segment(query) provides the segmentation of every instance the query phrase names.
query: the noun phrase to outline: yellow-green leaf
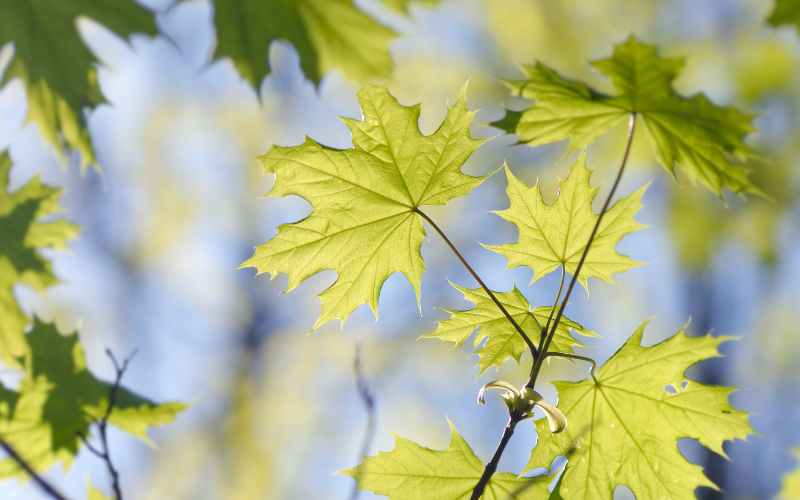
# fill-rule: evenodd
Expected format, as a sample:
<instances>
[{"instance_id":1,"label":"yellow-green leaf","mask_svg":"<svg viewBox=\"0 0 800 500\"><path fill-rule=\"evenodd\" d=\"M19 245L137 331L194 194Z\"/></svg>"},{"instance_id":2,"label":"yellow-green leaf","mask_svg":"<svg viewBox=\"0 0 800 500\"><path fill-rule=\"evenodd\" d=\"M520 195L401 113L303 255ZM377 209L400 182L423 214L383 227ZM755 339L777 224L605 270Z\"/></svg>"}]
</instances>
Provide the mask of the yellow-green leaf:
<instances>
[{"instance_id":1,"label":"yellow-green leaf","mask_svg":"<svg viewBox=\"0 0 800 500\"><path fill-rule=\"evenodd\" d=\"M390 95L386 86L367 85L358 93L364 120L343 119L353 133L354 149L333 150L310 140L297 147L274 147L261 159L266 172L276 174L276 181L268 196L298 195L312 203L312 214L300 222L281 225L275 238L256 248L255 255L243 264L271 274L286 273L289 278L289 291L311 276L323 270L334 270L339 274L336 282L319 295L322 305L321 315L313 329L332 319L345 320L360 304L367 303L377 317L379 292L384 282L395 272L402 272L414 288L419 302L420 284L424 264L419 250L425 235L420 215L414 209L426 205L441 205L455 197L466 195L488 176L474 177L462 173L460 169L469 156L486 140L471 139L469 129L474 114L466 108L465 87L458 102L449 109L444 122L434 134L424 137L418 129L420 106L403 107Z\"/></svg>"},{"instance_id":2,"label":"yellow-green leaf","mask_svg":"<svg viewBox=\"0 0 800 500\"><path fill-rule=\"evenodd\" d=\"M36 250L42 248L64 249L67 241L77 234L78 228L64 220L53 220L46 222L37 222L43 217L51 215L59 210L56 202L62 190L43 185L35 178L14 193L8 193L7 188L12 163L7 152L0 152L0 360L12 366L16 364L16 358L25 355L27 348L23 333L30 321L17 304L12 292L15 285L26 284L41 292L45 287L55 284L57 280L51 271L49 263Z\"/></svg>"},{"instance_id":3,"label":"yellow-green leaf","mask_svg":"<svg viewBox=\"0 0 800 500\"><path fill-rule=\"evenodd\" d=\"M568 462L560 492L566 498L576 499L611 500L616 485L627 485L638 500L665 499L694 499L694 489L700 486L715 487L702 473L702 468L687 461L678 450L678 439L690 438L724 456L722 445L725 440L743 439L752 432L746 413L735 409L727 402L733 388L705 385L686 378L684 373L692 364L718 355L717 345L732 338L707 336L696 338L686 336L683 329L668 340L648 348L641 346L645 322L612 358L597 371L597 384L589 378L580 382L554 382L559 395L558 407L565 413L570 425L562 434L551 434L545 419L535 422L539 439L526 470L548 465L567 448L575 447L575 454Z\"/></svg>"},{"instance_id":4,"label":"yellow-green leaf","mask_svg":"<svg viewBox=\"0 0 800 500\"><path fill-rule=\"evenodd\" d=\"M364 457L364 461L357 467L338 472L354 478L358 483L359 490L368 490L380 495L386 495L391 500L467 500L484 471L484 466L450 422L451 442L445 450L437 451L422 447L413 442L393 434L396 441L395 449L390 452L379 452L377 456ZM536 481L519 494L511 496L529 484L529 479L519 478L509 473L495 473L490 480L484 493L483 500L530 500L547 499L549 495L548 487L554 476L549 476Z\"/></svg>"},{"instance_id":5,"label":"yellow-green leaf","mask_svg":"<svg viewBox=\"0 0 800 500\"><path fill-rule=\"evenodd\" d=\"M783 485L778 497L781 499L790 500L795 500L800 499L800 466L783 477ZM800 448L793 449L793 455L800 461Z\"/></svg>"},{"instance_id":6,"label":"yellow-green leaf","mask_svg":"<svg viewBox=\"0 0 800 500\"><path fill-rule=\"evenodd\" d=\"M627 41L615 47L612 57L592 62L593 66L610 79L616 91L616 96L603 94L582 83L566 79L539 62L522 67L527 80L508 83L513 94L537 101L519 116L513 115L510 120L518 119L515 129L521 141L533 146L570 139L569 151L582 149L633 113L641 115L651 144L660 163L673 174L676 163L692 181L699 180L718 195L724 187L735 193L760 192L747 178L747 170L741 163L755 153L744 143L744 137L755 131L751 123L753 117L730 106L716 106L703 93L686 98L675 92L672 83L683 67L683 60L659 58L653 46L642 44L632 35ZM512 125L507 120L498 125L507 129Z\"/></svg>"},{"instance_id":7,"label":"yellow-green leaf","mask_svg":"<svg viewBox=\"0 0 800 500\"><path fill-rule=\"evenodd\" d=\"M479 347L482 341L488 337L486 344L475 352L479 355L480 378L491 366L500 367L507 359L512 358L519 363L520 357L528 348L520 335L483 289L469 289L452 285L464 294L464 298L475 304L473 309L464 311L444 310L452 314L450 318L440 322L437 330L422 338L438 338L444 341L454 342L457 348L478 328L479 332L474 342L474 348ZM533 308L515 285L511 292L493 292L520 327L535 341L540 333L537 322L543 327L547 322L552 307L546 306ZM570 331L574 330L584 336L599 337L595 333L566 318L562 318L556 331L550 351L572 354L574 346L585 346L571 336Z\"/></svg>"},{"instance_id":8,"label":"yellow-green leaf","mask_svg":"<svg viewBox=\"0 0 800 500\"><path fill-rule=\"evenodd\" d=\"M88 500L112 500L104 494L90 483L87 486L88 496Z\"/></svg>"},{"instance_id":9,"label":"yellow-green leaf","mask_svg":"<svg viewBox=\"0 0 800 500\"><path fill-rule=\"evenodd\" d=\"M18 392L0 387L0 434L22 454L35 471L42 472L58 461L69 467L82 444L76 433L88 435L91 418L99 419L104 415L108 404L110 384L101 381L88 371L77 333L64 336L57 331L54 324L46 324L36 318L31 332L25 337L31 349L25 360L25 374ZM108 423L147 441L147 428L172 422L177 414L186 409L187 405L176 402L157 404L121 387L117 394L117 400ZM30 478L12 459L5 459L0 462L0 478L16 477L23 481Z\"/></svg>"},{"instance_id":10,"label":"yellow-green leaf","mask_svg":"<svg viewBox=\"0 0 800 500\"><path fill-rule=\"evenodd\" d=\"M301 66L306 76L317 83L328 70L337 68L351 78L362 79L372 76L388 76L393 67L388 44L397 37L396 33L357 8L351 0L215 0L215 23L217 30L217 55L231 58L242 76L256 87L268 72L267 51L272 40L283 39L292 43L300 55Z\"/></svg>"},{"instance_id":11,"label":"yellow-green leaf","mask_svg":"<svg viewBox=\"0 0 800 500\"><path fill-rule=\"evenodd\" d=\"M590 185L591 171L586 167L585 154L581 154L577 162L572 166L567 179L559 182L559 194L554 204L549 206L544 203L538 182L533 188L529 188L506 168L509 183L507 190L510 201L510 208L495 213L516 225L520 235L518 242L486 247L506 257L509 263L508 268L527 266L535 272L531 284L563 265L567 273L574 274L598 217L592 210L592 203L598 190ZM646 226L635 221L633 216L642 206L640 201L647 185L616 202L605 214L577 280L588 290L587 281L590 276L612 283L611 275L643 264L616 252L615 247L624 236Z\"/></svg>"},{"instance_id":12,"label":"yellow-green leaf","mask_svg":"<svg viewBox=\"0 0 800 500\"><path fill-rule=\"evenodd\" d=\"M44 138L59 149L64 146L80 151L84 165L94 162L94 153L86 126L84 108L98 104L99 93L96 82L95 60L81 39L76 27L76 20L83 15L107 27L123 38L134 32L153 34L157 32L152 14L132 0L0 0L0 47L9 42L14 42L15 56L3 78L3 83L19 76L25 84L29 105L29 119L36 122Z\"/></svg>"}]
</instances>

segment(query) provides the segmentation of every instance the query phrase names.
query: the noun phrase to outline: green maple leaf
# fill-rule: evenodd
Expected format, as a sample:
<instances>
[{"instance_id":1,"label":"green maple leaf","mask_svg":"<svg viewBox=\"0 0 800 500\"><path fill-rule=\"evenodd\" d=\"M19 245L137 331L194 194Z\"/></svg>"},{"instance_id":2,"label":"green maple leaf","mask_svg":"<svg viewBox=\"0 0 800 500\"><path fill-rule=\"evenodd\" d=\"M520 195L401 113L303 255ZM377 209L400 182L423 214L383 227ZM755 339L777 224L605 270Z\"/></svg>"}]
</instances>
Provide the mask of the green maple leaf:
<instances>
[{"instance_id":1,"label":"green maple leaf","mask_svg":"<svg viewBox=\"0 0 800 500\"><path fill-rule=\"evenodd\" d=\"M0 388L0 434L21 453L36 472L43 472L58 460L69 468L82 442L75 433L89 434L90 421L103 417L108 404L110 384L101 381L88 371L83 351L76 333L64 336L57 331L54 324L46 324L35 318L32 332L26 335L30 350L25 361L25 374L19 392ZM188 407L178 402L158 404L120 387L115 406L109 419L111 424L147 442L147 428L173 422L176 415ZM16 477L21 480L29 477L12 459L0 460L0 478Z\"/></svg>"},{"instance_id":2,"label":"green maple leaf","mask_svg":"<svg viewBox=\"0 0 800 500\"><path fill-rule=\"evenodd\" d=\"M722 445L725 440L742 439L753 431L749 425L747 414L729 406L728 395L736 389L702 384L686 378L684 372L695 363L719 355L717 346L732 337L687 337L682 330L668 340L648 348L640 346L645 322L620 349L597 373L598 384L589 379L578 382L554 382L560 396L558 406L566 415L570 425L562 434L552 434L545 419L535 422L539 439L525 470L532 470L550 462L566 448L576 447L576 456L570 459L565 471L561 492L567 499L611 499L616 485L628 485L638 500L661 499L694 499L694 489L700 486L715 487L702 473L702 468L685 460L677 448L678 439L690 437L724 457ZM667 392L666 385L671 385L678 393Z\"/></svg>"},{"instance_id":3,"label":"green maple leaf","mask_svg":"<svg viewBox=\"0 0 800 500\"><path fill-rule=\"evenodd\" d=\"M488 338L486 344L475 352L479 355L480 378L491 366L499 367L511 357L519 363L521 355L527 350L527 346L522 338L483 289L469 289L451 285L464 294L464 298L474 303L476 308L464 311L444 310L452 314L450 318L440 322L436 331L421 338L438 338L444 341L454 342L456 347L460 346L476 329L480 329L473 346L478 348L483 339ZM539 334L537 323L544 326L553 308L548 306L531 308L530 304L515 285L511 292L492 292L524 331ZM570 331L574 330L584 336L599 337L595 333L566 318L562 318L556 331L550 351L572 354L575 346L586 347L571 336ZM530 335L535 339L537 335Z\"/></svg>"},{"instance_id":4,"label":"green maple leaf","mask_svg":"<svg viewBox=\"0 0 800 500\"><path fill-rule=\"evenodd\" d=\"M27 346L23 332L30 322L29 318L21 311L12 293L14 285L25 284L40 292L58 282L51 271L49 262L40 256L36 249L44 248L65 249L67 241L77 234L79 228L62 219L46 222L37 221L60 210L56 202L62 190L43 185L35 178L14 193L7 193L7 187L12 163L7 152L0 152L0 360L14 367L17 358L26 354Z\"/></svg>"},{"instance_id":5,"label":"green maple leaf","mask_svg":"<svg viewBox=\"0 0 800 500\"><path fill-rule=\"evenodd\" d=\"M778 497L782 499L800 499L800 467L784 476L783 485ZM793 449L793 455L800 461L800 448Z\"/></svg>"},{"instance_id":6,"label":"green maple leaf","mask_svg":"<svg viewBox=\"0 0 800 500\"><path fill-rule=\"evenodd\" d=\"M445 450L437 451L422 447L413 442L393 434L396 441L395 449L390 452L379 452L377 456L364 457L364 461L355 468L337 472L355 478L360 491L368 490L380 495L386 495L391 500L428 500L432 498L439 500L463 500L469 498L484 471L484 466L450 422L451 442ZM519 478L509 473L495 473L490 480L482 497L485 500L509 500L513 498L521 500L547 499L549 495L548 486L554 476L545 477L548 480L539 480L516 496L511 496L528 483L529 479Z\"/></svg>"},{"instance_id":7,"label":"green maple leaf","mask_svg":"<svg viewBox=\"0 0 800 500\"><path fill-rule=\"evenodd\" d=\"M325 73L334 68L340 68L349 78L364 79L371 76L388 76L393 67L388 44L398 36L395 32L358 9L351 0L215 0L215 23L217 31L217 55L230 57L242 76L256 87L269 72L267 61L267 50L272 40L281 39L291 42L299 53L302 69L309 79L318 82Z\"/></svg>"},{"instance_id":8,"label":"green maple leaf","mask_svg":"<svg viewBox=\"0 0 800 500\"><path fill-rule=\"evenodd\" d=\"M800 29L800 1L796 0L775 0L775 4L774 9L767 21L767 22L773 26L778 26L790 24Z\"/></svg>"},{"instance_id":9,"label":"green maple leaf","mask_svg":"<svg viewBox=\"0 0 800 500\"><path fill-rule=\"evenodd\" d=\"M591 171L586 167L585 154L581 154L578 160L572 167L566 180L559 182L559 194L554 204L549 206L544 203L538 182L533 188L529 188L506 168L509 183L507 190L510 201L510 208L495 213L516 225L520 235L518 242L493 246L484 246L506 257L509 263L508 268L527 266L534 271L532 283L563 265L567 273L574 274L598 217L592 210L591 206L598 190L590 186ZM646 226L635 221L633 216L642 206L640 201L647 185L616 202L605 214L577 280L588 290L587 281L590 276L612 283L611 275L642 264L616 252L615 247L624 236Z\"/></svg>"},{"instance_id":10,"label":"green maple leaf","mask_svg":"<svg viewBox=\"0 0 800 500\"><path fill-rule=\"evenodd\" d=\"M741 112L730 106L722 107L715 105L703 93L686 98L676 93L671 84L683 67L683 60L659 58L653 46L642 44L632 35L627 41L614 47L613 57L592 62L593 66L610 79L616 91L616 96L602 94L582 83L565 79L551 69L539 63L522 66L528 80L508 83L513 94L536 100L534 106L520 114L514 129L521 141L533 146L570 139L569 151L582 149L633 113L641 114L651 144L659 162L674 174L674 168L677 163L693 182L699 180L715 193L720 194L723 187L735 193L760 192L747 178L747 169L739 163L755 154L744 142L744 137L755 131L751 123L753 116ZM516 115L512 115L497 125L508 130Z\"/></svg>"},{"instance_id":11,"label":"green maple leaf","mask_svg":"<svg viewBox=\"0 0 800 500\"><path fill-rule=\"evenodd\" d=\"M29 119L36 122L45 140L60 149L64 146L80 150L84 166L95 161L83 109L97 104L102 100L96 82L95 60L80 38L75 22L81 16L89 17L123 37L135 32L155 34L156 30L153 15L131 0L0 0L0 47L9 42L14 42L15 56L3 78L3 83L17 77L21 78L25 85L29 104Z\"/></svg>"},{"instance_id":12,"label":"green maple leaf","mask_svg":"<svg viewBox=\"0 0 800 500\"><path fill-rule=\"evenodd\" d=\"M301 222L281 225L277 235L267 243L256 248L255 254L243 264L271 274L286 273L289 278L288 292L307 278L323 270L334 270L339 274L336 282L319 295L322 305L321 315L313 329L330 320L345 320L360 304L367 303L377 317L379 293L384 282L395 272L402 272L414 288L419 303L420 283L424 265L420 249L425 234L420 215L414 210L424 205L441 205L455 197L466 195L488 176L474 177L462 173L460 169L469 156L486 140L471 139L469 130L473 115L466 107L465 86L457 103L449 109L444 122L434 134L423 137L418 128L420 106L403 107L390 95L386 86L367 85L358 94L365 120L343 119L352 132L354 148L346 150L331 149L309 140L299 146L289 148L273 146L268 153L260 158L267 172L276 174L275 184L268 196L299 195L312 204L312 214Z\"/></svg>"}]
</instances>

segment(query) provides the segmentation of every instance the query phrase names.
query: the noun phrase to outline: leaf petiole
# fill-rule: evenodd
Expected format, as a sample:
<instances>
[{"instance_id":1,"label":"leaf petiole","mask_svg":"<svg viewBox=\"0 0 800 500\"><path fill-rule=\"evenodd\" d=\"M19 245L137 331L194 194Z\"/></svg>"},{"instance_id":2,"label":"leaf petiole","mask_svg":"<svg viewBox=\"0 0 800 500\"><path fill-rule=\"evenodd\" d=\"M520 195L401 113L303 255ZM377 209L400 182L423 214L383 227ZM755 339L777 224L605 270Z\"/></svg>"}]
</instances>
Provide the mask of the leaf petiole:
<instances>
[{"instance_id":1,"label":"leaf petiole","mask_svg":"<svg viewBox=\"0 0 800 500\"><path fill-rule=\"evenodd\" d=\"M413 210L429 223L448 245L464 266L494 302L521 336L529 348L533 356L534 364L539 357L539 352L534 344L510 314L472 268L439 227L423 212L416 206Z\"/></svg>"}]
</instances>

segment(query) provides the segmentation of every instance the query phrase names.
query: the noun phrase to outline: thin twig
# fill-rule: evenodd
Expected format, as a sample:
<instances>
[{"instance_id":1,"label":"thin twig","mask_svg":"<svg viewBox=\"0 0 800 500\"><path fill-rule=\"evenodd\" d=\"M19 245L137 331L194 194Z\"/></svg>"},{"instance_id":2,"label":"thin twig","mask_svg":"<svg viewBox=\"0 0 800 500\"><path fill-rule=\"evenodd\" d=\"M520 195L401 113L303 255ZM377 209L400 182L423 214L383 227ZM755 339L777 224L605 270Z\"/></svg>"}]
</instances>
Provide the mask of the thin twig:
<instances>
[{"instance_id":1,"label":"thin twig","mask_svg":"<svg viewBox=\"0 0 800 500\"><path fill-rule=\"evenodd\" d=\"M356 376L358 392L366 409L368 416L368 422L361 449L361 456L366 456L369 452L373 438L375 429L375 411L374 396L371 392L361 369L359 344L356 344L356 350L354 364L354 368ZM351 495L351 500L355 500L359 494L358 480L356 480L356 484Z\"/></svg>"},{"instance_id":2,"label":"thin twig","mask_svg":"<svg viewBox=\"0 0 800 500\"><path fill-rule=\"evenodd\" d=\"M597 384L598 382L595 375L596 367L596 362L591 358L583 356L572 354L563 353L557 352L550 352L545 354L545 357L561 357L569 359L576 359L584 361L591 363L592 367L590 374L593 379Z\"/></svg>"},{"instance_id":3,"label":"thin twig","mask_svg":"<svg viewBox=\"0 0 800 500\"><path fill-rule=\"evenodd\" d=\"M506 446L513 434L515 427L520 420L517 415L511 415L508 423L504 431L500 442L491 460L486 466L484 471L478 483L473 490L470 500L479 500L483 494L487 484L496 470L500 459Z\"/></svg>"},{"instance_id":4,"label":"thin twig","mask_svg":"<svg viewBox=\"0 0 800 500\"><path fill-rule=\"evenodd\" d=\"M121 381L130 361L135 356L136 350L120 365L111 351L107 349L106 352L113 364L116 372L116 378L109 391L109 399L107 407L103 416L101 419L93 419L90 424L94 424L98 428L100 444L102 445L102 451L91 445L86 435L81 432L76 432L77 436L82 440L89 450L105 462L111 479L115 500L123 500L120 484L119 473L113 464L110 454L107 434L108 422L116 403Z\"/></svg>"},{"instance_id":5,"label":"thin twig","mask_svg":"<svg viewBox=\"0 0 800 500\"><path fill-rule=\"evenodd\" d=\"M24 470L30 475L34 482L36 482L48 495L57 500L66 500L68 499L64 496L38 474L34 471L30 465L23 459L20 456L7 441L0 436L0 447Z\"/></svg>"},{"instance_id":6,"label":"thin twig","mask_svg":"<svg viewBox=\"0 0 800 500\"><path fill-rule=\"evenodd\" d=\"M575 284L598 230L622 177L629 155L634 134L636 119L636 113L631 115L629 123L629 130L627 142L624 154L618 174L600 213L585 248L580 260L573 275L546 341L541 351L546 353L549 347ZM527 386L533 388L535 384L540 369L545 356L541 356L534 363L530 379Z\"/></svg>"},{"instance_id":7,"label":"thin twig","mask_svg":"<svg viewBox=\"0 0 800 500\"><path fill-rule=\"evenodd\" d=\"M539 348L541 353L553 316L555 310L556 310L558 302L560 298L565 280L565 269L563 265L561 267L561 275L560 284L557 295L555 299L552 307L546 324L544 328L541 333L540 344Z\"/></svg>"},{"instance_id":8,"label":"thin twig","mask_svg":"<svg viewBox=\"0 0 800 500\"><path fill-rule=\"evenodd\" d=\"M436 231L448 245L464 266L469 271L473 277L494 302L521 336L531 351L535 361L538 357L539 353L536 347L530 339L506 309L499 301L493 293L480 278L477 274L442 231L429 217L418 208L415 208L414 211L424 218Z\"/></svg>"}]
</instances>

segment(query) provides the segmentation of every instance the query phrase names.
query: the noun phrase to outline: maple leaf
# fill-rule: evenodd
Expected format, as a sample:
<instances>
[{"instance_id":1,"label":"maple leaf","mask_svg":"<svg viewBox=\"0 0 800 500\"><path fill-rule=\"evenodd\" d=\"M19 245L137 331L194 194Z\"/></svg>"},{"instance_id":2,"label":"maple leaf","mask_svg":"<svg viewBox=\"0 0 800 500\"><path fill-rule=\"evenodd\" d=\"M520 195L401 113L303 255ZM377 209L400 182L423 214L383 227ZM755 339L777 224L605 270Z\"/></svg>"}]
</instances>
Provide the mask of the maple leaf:
<instances>
[{"instance_id":1,"label":"maple leaf","mask_svg":"<svg viewBox=\"0 0 800 500\"><path fill-rule=\"evenodd\" d=\"M8 193L7 188L12 163L7 152L0 152L0 359L5 363L15 367L17 358L23 356L28 351L23 332L30 322L29 318L21 311L13 295L13 287L18 284L27 284L39 292L58 282L50 268L50 263L39 255L37 248L65 249L67 241L77 234L78 228L64 219L38 223L38 219L59 211L56 201L62 190L42 185L37 177L14 193Z\"/></svg>"},{"instance_id":2,"label":"maple leaf","mask_svg":"<svg viewBox=\"0 0 800 500\"><path fill-rule=\"evenodd\" d=\"M787 474L783 479L783 485L778 497L782 499L800 499L800 468L796 468L796 469ZM795 448L793 451L793 455L800 461L800 448Z\"/></svg>"},{"instance_id":3,"label":"maple leaf","mask_svg":"<svg viewBox=\"0 0 800 500\"><path fill-rule=\"evenodd\" d=\"M317 83L327 71L338 67L350 78L363 79L370 76L388 76L393 67L388 44L398 36L395 32L358 9L351 0L297 0L288 2L284 0L215 0L215 22L217 33L217 55L231 58L241 75L256 88L269 71L266 54L272 40L281 39L291 42L299 54L302 68L307 78Z\"/></svg>"},{"instance_id":4,"label":"maple leaf","mask_svg":"<svg viewBox=\"0 0 800 500\"><path fill-rule=\"evenodd\" d=\"M685 460L676 446L680 438L692 438L724 457L722 445L725 440L742 439L753 431L748 422L747 414L730 406L727 398L734 388L705 385L686 378L684 372L695 363L719 355L717 347L732 337L687 337L682 329L670 339L648 348L640 346L646 321L620 349L597 373L597 383L589 379L578 382L554 382L559 394L558 406L566 415L570 424L564 433L552 435L545 419L535 422L540 441L533 450L526 471L548 464L566 448L576 447L576 456L568 462L560 492L566 499L611 499L616 485L628 485L638 500L661 499L694 499L694 489L700 486L716 487L702 474L702 468ZM667 392L668 385L675 389L677 393Z\"/></svg>"},{"instance_id":5,"label":"maple leaf","mask_svg":"<svg viewBox=\"0 0 800 500\"><path fill-rule=\"evenodd\" d=\"M457 348L478 328L479 332L474 342L474 348L478 347L484 339L488 338L486 344L475 352L479 355L480 378L491 366L500 367L507 359L512 358L519 363L521 355L527 350L527 346L522 338L484 290L480 288L474 289L463 288L451 283L452 286L464 294L464 298L475 304L473 309L462 311L444 310L452 314L450 318L440 322L436 331L420 338L438 338L444 341L454 342ZM542 326L546 324L552 308L548 306L538 307L531 310L530 304L515 285L511 292L493 292L496 297L524 331L540 333L540 329L537 323ZM551 351L571 354L575 346L586 347L571 336L570 329L585 336L598 337L595 333L566 318L562 318L554 336Z\"/></svg>"},{"instance_id":6,"label":"maple leaf","mask_svg":"<svg viewBox=\"0 0 800 500\"><path fill-rule=\"evenodd\" d=\"M731 106L720 107L714 104L702 93L686 98L676 93L671 85L683 66L683 59L661 59L653 46L642 44L632 35L627 41L615 47L611 58L595 61L591 64L612 81L617 95L611 96L600 93L580 82L568 80L540 63L521 66L528 80L508 83L514 95L537 100L532 107L518 115L514 114L499 122L497 126L508 130L517 122L513 129L520 136L520 140L532 146L556 142L569 138L569 152L584 148L632 113L641 114L652 147L659 162L673 174L676 163L692 181L699 180L719 196L723 187L735 193L761 193L747 178L747 170L740 162L756 155L744 142L744 137L755 131L751 123L754 116L743 113Z\"/></svg>"},{"instance_id":7,"label":"maple leaf","mask_svg":"<svg viewBox=\"0 0 800 500\"><path fill-rule=\"evenodd\" d=\"M590 187L591 172L586 166L583 152L564 181L559 180L559 194L554 204L549 206L544 203L538 182L533 188L529 188L506 168L509 183L507 189L511 207L505 210L494 212L516 225L520 235L518 242L493 246L484 246L508 258L508 268L527 266L534 271L532 283L563 265L567 273L574 274L598 217L592 210L591 206L598 189ZM587 281L590 276L612 283L611 275L643 264L616 252L615 247L624 236L646 226L635 221L633 216L642 206L640 201L647 185L615 203L605 214L577 279L588 292Z\"/></svg>"},{"instance_id":8,"label":"maple leaf","mask_svg":"<svg viewBox=\"0 0 800 500\"><path fill-rule=\"evenodd\" d=\"M24 458L35 471L43 472L59 459L66 468L70 466L82 443L76 432L88 435L90 422L103 417L108 403L110 384L98 380L88 371L83 351L76 332L65 336L57 331L54 324L45 324L35 317L32 331L26 337L31 350L25 361L25 374L18 392L0 387L0 433L13 447L24 451ZM110 424L148 442L147 428L173 422L176 415L186 409L187 405L175 402L158 404L120 387L117 399L109 419ZM30 477L12 459L0 460L0 478L16 477L24 481Z\"/></svg>"},{"instance_id":9,"label":"maple leaf","mask_svg":"<svg viewBox=\"0 0 800 500\"><path fill-rule=\"evenodd\" d=\"M352 132L354 148L346 150L331 149L308 139L302 145L294 147L274 147L260 158L267 172L276 174L275 184L267 196L299 195L312 204L312 214L300 222L281 225L274 239L257 247L255 254L240 267L254 266L260 273L286 273L289 278L288 292L309 277L323 270L335 270L339 274L336 282L319 295L322 305L321 315L312 330L332 319L345 320L360 304L367 303L377 318L379 293L384 282L395 272L402 272L414 288L419 303L421 276L425 266L419 250L425 235L420 215L414 210L424 205L442 205L452 198L465 195L489 176L473 177L462 173L460 169L469 156L486 140L471 139L469 129L474 113L466 109L466 85L457 103L450 107L443 123L433 135L423 137L418 127L420 106L403 107L390 95L386 86L367 85L358 93L364 121L342 118Z\"/></svg>"},{"instance_id":10,"label":"maple leaf","mask_svg":"<svg viewBox=\"0 0 800 500\"><path fill-rule=\"evenodd\" d=\"M157 32L153 15L132 0L47 0L0 0L0 46L13 41L15 56L3 78L3 83L15 78L21 78L26 87L29 119L37 123L43 137L59 150L66 146L80 151L84 167L95 160L83 109L103 101L96 82L95 60L81 39L75 23L81 15L90 18L107 27L123 38L134 32L153 34Z\"/></svg>"},{"instance_id":11,"label":"maple leaf","mask_svg":"<svg viewBox=\"0 0 800 500\"><path fill-rule=\"evenodd\" d=\"M775 6L770 16L766 21L774 27L790 24L800 29L800 1L796 0L775 0Z\"/></svg>"},{"instance_id":12,"label":"maple leaf","mask_svg":"<svg viewBox=\"0 0 800 500\"><path fill-rule=\"evenodd\" d=\"M364 461L355 468L337 472L355 478L361 491L365 490L388 496L390 500L427 500L433 498L440 500L462 500L468 498L484 472L484 466L449 420L451 431L451 442L445 450L438 451L425 448L394 434L397 446L390 452L379 452L377 456L364 457ZM482 499L487 500L508 500L514 498L521 500L548 499L549 495L548 486L554 476L546 476L515 496L510 496L531 482L526 478L519 478L509 473L495 473L489 481Z\"/></svg>"}]
</instances>

